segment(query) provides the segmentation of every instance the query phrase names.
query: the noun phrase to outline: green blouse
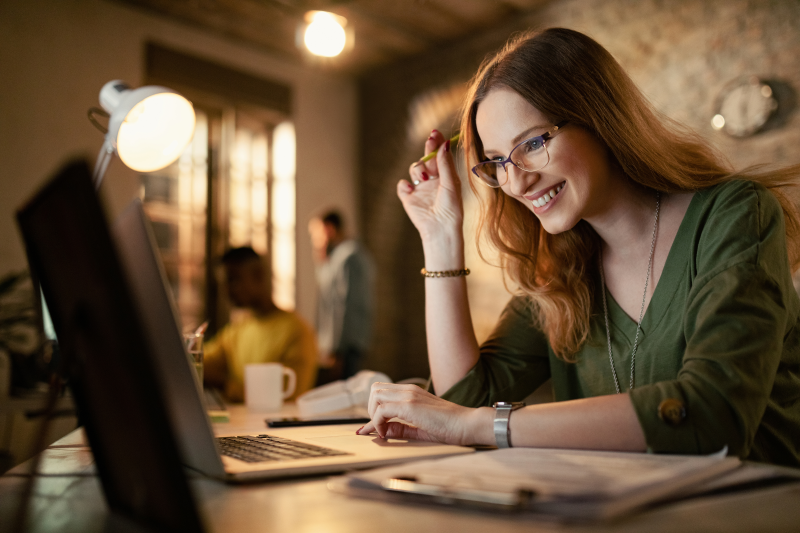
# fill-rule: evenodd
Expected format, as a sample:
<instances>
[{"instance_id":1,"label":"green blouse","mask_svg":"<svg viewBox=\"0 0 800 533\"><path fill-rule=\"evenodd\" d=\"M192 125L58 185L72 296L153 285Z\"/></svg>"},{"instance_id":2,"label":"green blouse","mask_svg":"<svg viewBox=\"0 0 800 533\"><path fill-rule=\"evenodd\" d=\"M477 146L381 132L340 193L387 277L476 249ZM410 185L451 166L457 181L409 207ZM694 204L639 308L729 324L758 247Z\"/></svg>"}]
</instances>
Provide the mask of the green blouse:
<instances>
[{"instance_id":1,"label":"green blouse","mask_svg":"<svg viewBox=\"0 0 800 533\"><path fill-rule=\"evenodd\" d=\"M800 301L792 283L785 237L783 213L777 198L762 186L748 181L734 181L696 192L683 219L651 301L642 320L631 399L646 438L649 451L658 453L703 454L718 451L727 445L730 454L756 461L800 467ZM575 363L566 363L554 356L543 333L534 327L529 299L517 295L509 302L490 338L481 346L481 358L472 370L441 397L460 404L474 407L489 405L496 401L520 401L551 376L556 402L616 393L608 355L599 279L589 341L580 349ZM632 345L637 325L610 296L608 306L614 361L621 388L628 391ZM664 412L669 404L684 408Z\"/></svg>"}]
</instances>

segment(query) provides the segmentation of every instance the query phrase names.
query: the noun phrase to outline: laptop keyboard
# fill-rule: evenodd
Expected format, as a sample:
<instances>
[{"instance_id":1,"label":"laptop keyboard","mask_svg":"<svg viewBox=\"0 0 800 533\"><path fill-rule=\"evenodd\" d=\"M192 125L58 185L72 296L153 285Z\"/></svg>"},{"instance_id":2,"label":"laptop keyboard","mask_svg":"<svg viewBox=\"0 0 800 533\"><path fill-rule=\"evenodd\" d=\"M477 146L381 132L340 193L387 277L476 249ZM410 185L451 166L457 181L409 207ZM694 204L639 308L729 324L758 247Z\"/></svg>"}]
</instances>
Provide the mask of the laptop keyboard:
<instances>
[{"instance_id":1,"label":"laptop keyboard","mask_svg":"<svg viewBox=\"0 0 800 533\"><path fill-rule=\"evenodd\" d=\"M352 455L350 453L300 442L284 438L263 434L265 435L251 436L221 437L217 439L222 454L243 461L253 463L260 462L283 461L298 459Z\"/></svg>"}]
</instances>

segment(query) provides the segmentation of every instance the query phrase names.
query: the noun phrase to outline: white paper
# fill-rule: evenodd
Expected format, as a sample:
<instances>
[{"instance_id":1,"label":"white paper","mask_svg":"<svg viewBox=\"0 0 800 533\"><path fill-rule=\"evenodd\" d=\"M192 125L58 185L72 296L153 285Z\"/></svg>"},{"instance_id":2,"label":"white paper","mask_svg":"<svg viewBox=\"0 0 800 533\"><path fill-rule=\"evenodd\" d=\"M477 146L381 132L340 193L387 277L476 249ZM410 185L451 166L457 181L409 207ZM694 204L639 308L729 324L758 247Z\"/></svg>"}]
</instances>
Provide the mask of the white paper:
<instances>
[{"instance_id":1,"label":"white paper","mask_svg":"<svg viewBox=\"0 0 800 533\"><path fill-rule=\"evenodd\" d=\"M511 448L443 459L411 463L364 472L350 474L351 478L379 487L385 480L392 478L414 479L419 484L440 486L453 493L476 491L511 493L526 491L534 493L536 505L551 512L590 516L610 517L666 496L737 467L740 463L737 458L727 458L721 453L708 456L669 455L524 448Z\"/></svg>"}]
</instances>

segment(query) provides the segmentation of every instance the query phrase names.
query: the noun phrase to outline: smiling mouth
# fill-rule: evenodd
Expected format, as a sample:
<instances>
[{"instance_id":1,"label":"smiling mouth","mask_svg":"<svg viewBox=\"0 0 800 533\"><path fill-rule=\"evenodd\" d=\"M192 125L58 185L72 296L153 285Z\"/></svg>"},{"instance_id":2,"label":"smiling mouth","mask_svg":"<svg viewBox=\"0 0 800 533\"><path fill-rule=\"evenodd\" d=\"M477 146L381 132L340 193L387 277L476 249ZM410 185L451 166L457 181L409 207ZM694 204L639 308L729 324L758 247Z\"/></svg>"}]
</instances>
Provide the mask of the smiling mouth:
<instances>
[{"instance_id":1,"label":"smiling mouth","mask_svg":"<svg viewBox=\"0 0 800 533\"><path fill-rule=\"evenodd\" d=\"M562 182L557 186L549 190L540 196L534 199L528 198L535 207L543 207L553 199L564 187L566 182Z\"/></svg>"}]
</instances>

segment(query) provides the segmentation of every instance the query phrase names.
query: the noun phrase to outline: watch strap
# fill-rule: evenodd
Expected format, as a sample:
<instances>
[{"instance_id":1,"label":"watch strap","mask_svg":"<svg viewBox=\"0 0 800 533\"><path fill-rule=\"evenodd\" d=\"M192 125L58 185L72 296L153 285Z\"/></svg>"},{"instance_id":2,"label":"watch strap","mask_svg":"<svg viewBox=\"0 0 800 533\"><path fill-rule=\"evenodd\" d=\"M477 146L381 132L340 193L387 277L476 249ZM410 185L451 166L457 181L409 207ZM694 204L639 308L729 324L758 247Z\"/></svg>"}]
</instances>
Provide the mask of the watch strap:
<instances>
[{"instance_id":1,"label":"watch strap","mask_svg":"<svg viewBox=\"0 0 800 533\"><path fill-rule=\"evenodd\" d=\"M496 411L493 426L496 444L498 448L511 448L509 426L510 416L511 412L524 406L524 402L496 402L494 405Z\"/></svg>"}]
</instances>

